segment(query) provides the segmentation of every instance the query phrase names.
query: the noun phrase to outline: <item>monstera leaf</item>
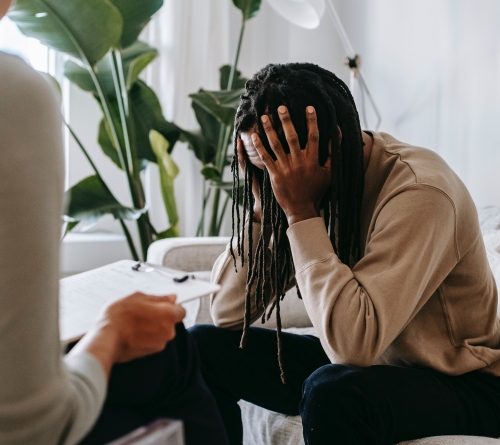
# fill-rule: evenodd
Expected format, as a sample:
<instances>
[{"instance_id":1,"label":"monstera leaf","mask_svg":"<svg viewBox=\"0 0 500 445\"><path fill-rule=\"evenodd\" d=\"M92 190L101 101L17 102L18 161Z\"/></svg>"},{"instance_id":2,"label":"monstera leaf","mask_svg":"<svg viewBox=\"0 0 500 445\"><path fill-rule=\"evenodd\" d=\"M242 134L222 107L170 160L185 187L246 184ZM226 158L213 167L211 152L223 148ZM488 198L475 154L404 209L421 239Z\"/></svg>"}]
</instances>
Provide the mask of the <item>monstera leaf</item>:
<instances>
[{"instance_id":1,"label":"monstera leaf","mask_svg":"<svg viewBox=\"0 0 500 445\"><path fill-rule=\"evenodd\" d=\"M85 226L90 225L96 222L105 215L110 214L117 219L137 220L148 209L135 209L124 206L118 202L104 182L96 175L84 179L69 189L65 194L65 201L67 206L67 210L65 216L66 221L73 223L72 226L79 222Z\"/></svg>"},{"instance_id":2,"label":"monstera leaf","mask_svg":"<svg viewBox=\"0 0 500 445\"><path fill-rule=\"evenodd\" d=\"M124 75L126 82L127 91L135 84L144 68L156 58L158 54L157 50L140 41L137 41L121 52ZM65 63L64 71L67 78L84 90L97 95L97 90L88 70L84 66L74 61L70 60ZM109 54L104 59L97 63L95 71L100 83L102 89L105 94L112 97L116 97L116 93L111 66L111 55Z\"/></svg>"},{"instance_id":3,"label":"monstera leaf","mask_svg":"<svg viewBox=\"0 0 500 445\"><path fill-rule=\"evenodd\" d=\"M239 9L240 9L243 15L243 19L244 21L248 20L256 15L260 8L261 0L233 0L233 4Z\"/></svg>"},{"instance_id":4,"label":"monstera leaf","mask_svg":"<svg viewBox=\"0 0 500 445\"><path fill-rule=\"evenodd\" d=\"M123 27L123 19L119 11L112 3L107 0L17 0L11 8L8 16L26 36L35 38L47 46L70 55L93 67L102 59L111 48L119 45Z\"/></svg>"}]
</instances>

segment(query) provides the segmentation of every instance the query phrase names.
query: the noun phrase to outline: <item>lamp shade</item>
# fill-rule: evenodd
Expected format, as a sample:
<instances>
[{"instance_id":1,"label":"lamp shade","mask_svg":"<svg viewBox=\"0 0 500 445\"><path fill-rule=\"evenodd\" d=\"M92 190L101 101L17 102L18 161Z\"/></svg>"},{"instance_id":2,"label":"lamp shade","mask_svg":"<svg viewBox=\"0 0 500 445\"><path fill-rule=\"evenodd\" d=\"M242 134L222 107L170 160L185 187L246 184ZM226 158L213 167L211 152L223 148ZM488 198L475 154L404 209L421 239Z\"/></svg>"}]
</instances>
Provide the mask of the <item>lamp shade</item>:
<instances>
[{"instance_id":1,"label":"lamp shade","mask_svg":"<svg viewBox=\"0 0 500 445\"><path fill-rule=\"evenodd\" d=\"M273 9L290 22L300 27L308 29L313 29L318 27L325 10L325 0L268 0L268 2L273 8Z\"/></svg>"}]
</instances>

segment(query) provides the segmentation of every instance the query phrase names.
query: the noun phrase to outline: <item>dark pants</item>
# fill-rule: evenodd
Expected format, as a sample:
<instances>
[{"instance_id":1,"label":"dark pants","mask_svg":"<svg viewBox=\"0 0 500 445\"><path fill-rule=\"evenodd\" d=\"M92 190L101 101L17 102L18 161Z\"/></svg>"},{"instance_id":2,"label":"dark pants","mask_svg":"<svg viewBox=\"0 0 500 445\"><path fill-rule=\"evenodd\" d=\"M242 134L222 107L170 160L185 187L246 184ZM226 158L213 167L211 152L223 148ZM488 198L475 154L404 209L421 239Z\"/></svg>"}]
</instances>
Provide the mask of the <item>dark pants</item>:
<instances>
[{"instance_id":1,"label":"dark pants","mask_svg":"<svg viewBox=\"0 0 500 445\"><path fill-rule=\"evenodd\" d=\"M176 329L176 337L162 352L126 363L115 365L112 370L107 396L103 410L96 424L79 445L95 445L104 444L121 436L160 417L180 419L184 422L186 445L224 445L229 443L214 399L204 382L199 371L199 359L195 344L183 325L179 324Z\"/></svg>"},{"instance_id":2,"label":"dark pants","mask_svg":"<svg viewBox=\"0 0 500 445\"><path fill-rule=\"evenodd\" d=\"M207 324L190 328L200 351L202 373L218 404L232 445L242 445L242 425L238 400L242 399L270 410L290 415L302 415L304 440L307 445L350 444L390 445L405 440L440 435L473 435L500 437L500 378L478 372L473 372L457 377L448 376L429 369L386 366L361 367L331 364L316 337L283 333L282 342L284 367L287 383L282 385L277 359L276 332L267 329L251 328L246 347L239 350L241 333L218 328Z\"/></svg>"}]
</instances>

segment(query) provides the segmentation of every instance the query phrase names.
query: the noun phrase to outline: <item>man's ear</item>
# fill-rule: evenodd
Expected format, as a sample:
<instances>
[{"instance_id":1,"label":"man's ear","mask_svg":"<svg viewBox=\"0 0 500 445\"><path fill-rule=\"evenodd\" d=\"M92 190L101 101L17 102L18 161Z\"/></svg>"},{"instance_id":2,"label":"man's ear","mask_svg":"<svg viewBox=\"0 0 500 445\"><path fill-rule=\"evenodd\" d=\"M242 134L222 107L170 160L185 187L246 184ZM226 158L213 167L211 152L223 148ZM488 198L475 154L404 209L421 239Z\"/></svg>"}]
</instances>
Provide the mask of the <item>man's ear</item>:
<instances>
[{"instance_id":1,"label":"man's ear","mask_svg":"<svg viewBox=\"0 0 500 445\"><path fill-rule=\"evenodd\" d=\"M341 144L342 140L342 132L339 126L337 125L339 137L339 145Z\"/></svg>"}]
</instances>

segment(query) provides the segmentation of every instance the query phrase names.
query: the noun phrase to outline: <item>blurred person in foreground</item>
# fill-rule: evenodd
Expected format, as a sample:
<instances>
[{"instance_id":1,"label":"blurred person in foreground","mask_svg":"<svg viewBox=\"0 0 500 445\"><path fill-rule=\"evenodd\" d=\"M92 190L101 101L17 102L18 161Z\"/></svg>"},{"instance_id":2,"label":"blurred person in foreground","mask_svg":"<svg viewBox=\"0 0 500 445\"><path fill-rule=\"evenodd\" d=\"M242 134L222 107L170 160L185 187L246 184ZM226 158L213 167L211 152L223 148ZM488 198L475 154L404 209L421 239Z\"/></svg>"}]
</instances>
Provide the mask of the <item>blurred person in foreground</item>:
<instances>
[{"instance_id":1,"label":"blurred person in foreground","mask_svg":"<svg viewBox=\"0 0 500 445\"><path fill-rule=\"evenodd\" d=\"M196 347L182 324L185 313L172 294L162 297L134 294L105 307L91 329L63 359L61 352L58 323L59 256L64 173L61 112L49 86L43 78L19 58L0 52L0 381L0 444L7 445L104 444L160 417L178 418L184 421L187 445L225 445L227 438L215 402L200 375ZM0 0L0 19L6 14L11 0Z\"/></svg>"}]
</instances>

